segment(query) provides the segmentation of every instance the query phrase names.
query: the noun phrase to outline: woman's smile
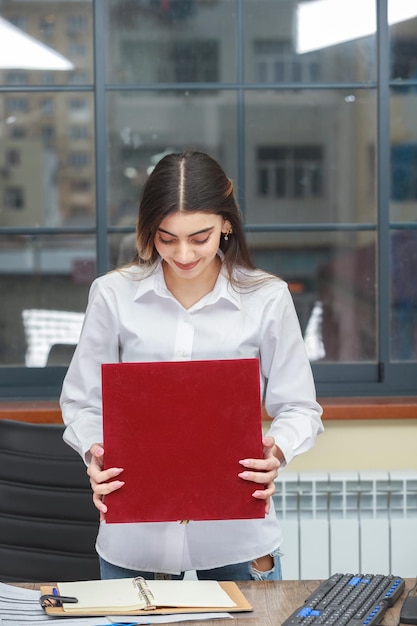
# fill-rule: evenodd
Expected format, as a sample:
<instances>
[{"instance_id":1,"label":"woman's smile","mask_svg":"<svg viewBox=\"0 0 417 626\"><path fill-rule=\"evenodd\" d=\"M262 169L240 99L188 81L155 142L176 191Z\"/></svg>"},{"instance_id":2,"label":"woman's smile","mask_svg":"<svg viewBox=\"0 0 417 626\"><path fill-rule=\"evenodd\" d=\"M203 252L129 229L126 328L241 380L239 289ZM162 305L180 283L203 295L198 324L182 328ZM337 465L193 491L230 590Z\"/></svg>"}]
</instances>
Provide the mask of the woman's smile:
<instances>
[{"instance_id":1,"label":"woman's smile","mask_svg":"<svg viewBox=\"0 0 417 626\"><path fill-rule=\"evenodd\" d=\"M198 265L199 261L200 260L198 260L191 263L183 264L177 261L174 261L175 265L181 270L188 271L193 269Z\"/></svg>"}]
</instances>

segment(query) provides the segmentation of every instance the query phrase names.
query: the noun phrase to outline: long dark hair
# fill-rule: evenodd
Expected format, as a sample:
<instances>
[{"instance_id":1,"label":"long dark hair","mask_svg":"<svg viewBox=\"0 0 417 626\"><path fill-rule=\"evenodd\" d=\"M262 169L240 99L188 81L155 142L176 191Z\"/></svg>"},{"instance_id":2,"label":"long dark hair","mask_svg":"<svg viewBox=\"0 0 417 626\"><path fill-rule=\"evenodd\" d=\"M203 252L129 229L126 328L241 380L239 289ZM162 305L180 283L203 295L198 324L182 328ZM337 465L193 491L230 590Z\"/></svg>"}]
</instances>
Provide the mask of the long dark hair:
<instances>
[{"instance_id":1,"label":"long dark hair","mask_svg":"<svg viewBox=\"0 0 417 626\"><path fill-rule=\"evenodd\" d=\"M168 154L160 160L150 175L144 187L140 203L136 234L136 240L138 253L135 262L152 268L159 257L154 245L154 238L160 224L165 217L178 211L193 212L205 212L221 216L230 222L232 230L226 241L222 236L219 246L224 255L223 265L231 279L234 268L255 269L245 238L240 210L234 195L233 184L217 161L205 153L194 151Z\"/></svg>"}]
</instances>

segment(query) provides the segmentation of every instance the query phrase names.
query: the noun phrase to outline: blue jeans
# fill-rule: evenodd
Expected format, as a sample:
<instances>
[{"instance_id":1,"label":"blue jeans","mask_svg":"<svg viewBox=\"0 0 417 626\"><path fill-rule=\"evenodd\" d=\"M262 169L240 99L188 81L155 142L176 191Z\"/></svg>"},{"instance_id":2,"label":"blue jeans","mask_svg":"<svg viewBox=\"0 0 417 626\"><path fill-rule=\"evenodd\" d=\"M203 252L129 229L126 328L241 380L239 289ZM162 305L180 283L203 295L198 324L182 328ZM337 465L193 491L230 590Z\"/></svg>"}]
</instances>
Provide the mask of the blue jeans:
<instances>
[{"instance_id":1,"label":"blue jeans","mask_svg":"<svg viewBox=\"0 0 417 626\"><path fill-rule=\"evenodd\" d=\"M254 568L251 561L235 564L228 565L208 570L196 570L198 580L238 581L251 580L282 580L282 575L279 549L270 554L273 557L274 565L272 569L260 572ZM163 574L146 571L131 570L114 565L106 561L100 557L100 573L102 579L129 578L140 576L149 580L161 578L165 579L180 580L184 578L184 572L177 575L173 574Z\"/></svg>"}]
</instances>

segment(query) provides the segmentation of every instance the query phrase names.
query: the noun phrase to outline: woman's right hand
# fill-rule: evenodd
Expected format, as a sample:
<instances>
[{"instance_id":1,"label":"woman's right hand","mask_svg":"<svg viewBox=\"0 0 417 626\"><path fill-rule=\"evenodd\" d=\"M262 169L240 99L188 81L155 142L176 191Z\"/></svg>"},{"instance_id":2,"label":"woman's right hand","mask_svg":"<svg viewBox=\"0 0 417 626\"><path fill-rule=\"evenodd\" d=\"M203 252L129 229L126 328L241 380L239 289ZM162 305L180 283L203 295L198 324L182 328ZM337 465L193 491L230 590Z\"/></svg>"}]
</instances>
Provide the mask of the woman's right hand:
<instances>
[{"instance_id":1,"label":"woman's right hand","mask_svg":"<svg viewBox=\"0 0 417 626\"><path fill-rule=\"evenodd\" d=\"M90 478L90 482L93 492L93 502L100 513L100 521L104 521L107 507L103 501L104 496L122 487L125 483L119 480L111 480L123 472L123 468L110 468L103 471L104 451L102 444L95 443L90 447L91 461L87 469L87 473Z\"/></svg>"}]
</instances>

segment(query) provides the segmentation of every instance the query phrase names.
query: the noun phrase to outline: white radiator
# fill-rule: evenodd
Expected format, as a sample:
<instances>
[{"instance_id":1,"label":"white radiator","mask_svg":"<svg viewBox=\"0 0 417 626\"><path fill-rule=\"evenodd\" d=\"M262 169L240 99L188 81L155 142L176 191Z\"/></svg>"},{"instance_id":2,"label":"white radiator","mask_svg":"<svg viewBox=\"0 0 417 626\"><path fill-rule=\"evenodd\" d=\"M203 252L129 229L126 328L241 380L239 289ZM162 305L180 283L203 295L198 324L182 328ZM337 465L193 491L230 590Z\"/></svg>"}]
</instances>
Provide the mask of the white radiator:
<instances>
[{"instance_id":1,"label":"white radiator","mask_svg":"<svg viewBox=\"0 0 417 626\"><path fill-rule=\"evenodd\" d=\"M275 507L283 529L282 566L284 579L317 579L326 578L335 572L392 574L414 578L417 574L417 471L373 472L310 472L294 473L283 471L276 482Z\"/></svg>"}]
</instances>

